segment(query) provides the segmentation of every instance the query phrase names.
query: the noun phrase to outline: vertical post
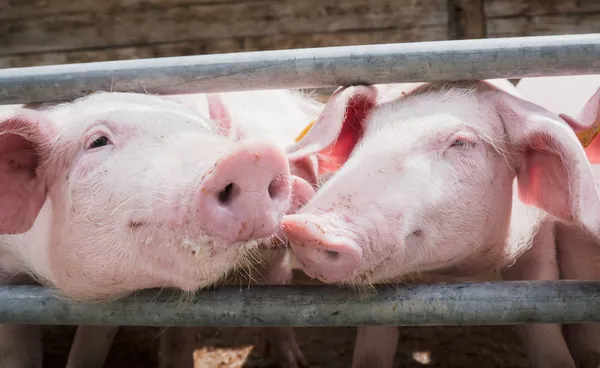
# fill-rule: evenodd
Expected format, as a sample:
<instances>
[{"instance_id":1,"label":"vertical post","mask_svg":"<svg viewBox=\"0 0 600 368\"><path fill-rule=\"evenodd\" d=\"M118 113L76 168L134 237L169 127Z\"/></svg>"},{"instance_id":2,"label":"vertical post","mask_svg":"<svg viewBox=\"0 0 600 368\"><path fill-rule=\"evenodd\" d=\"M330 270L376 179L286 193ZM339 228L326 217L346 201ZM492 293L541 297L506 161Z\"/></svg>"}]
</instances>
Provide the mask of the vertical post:
<instances>
[{"instance_id":1,"label":"vertical post","mask_svg":"<svg viewBox=\"0 0 600 368\"><path fill-rule=\"evenodd\" d=\"M448 38L453 40L487 38L487 29L485 13L485 0L448 0ZM520 80L518 79L509 79L514 85Z\"/></svg>"},{"instance_id":2,"label":"vertical post","mask_svg":"<svg viewBox=\"0 0 600 368\"><path fill-rule=\"evenodd\" d=\"M448 33L449 39L457 40L458 39L474 39L487 37L486 22L484 7L484 0L448 0Z\"/></svg>"}]
</instances>

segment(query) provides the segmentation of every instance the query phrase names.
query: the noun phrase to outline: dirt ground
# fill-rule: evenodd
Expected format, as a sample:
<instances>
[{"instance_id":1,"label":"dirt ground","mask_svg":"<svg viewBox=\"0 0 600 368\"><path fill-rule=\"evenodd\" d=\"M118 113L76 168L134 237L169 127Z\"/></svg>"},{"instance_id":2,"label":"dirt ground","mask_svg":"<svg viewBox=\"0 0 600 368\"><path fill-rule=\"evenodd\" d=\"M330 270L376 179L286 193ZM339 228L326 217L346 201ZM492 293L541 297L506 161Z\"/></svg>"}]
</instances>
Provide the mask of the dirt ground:
<instances>
[{"instance_id":1,"label":"dirt ground","mask_svg":"<svg viewBox=\"0 0 600 368\"><path fill-rule=\"evenodd\" d=\"M395 367L411 368L422 367L507 367L524 368L528 366L522 347L512 327L439 327L402 328L396 358ZM197 347L195 354L196 368L205 367L232 368L236 367L255 368L271 367L269 360L262 356L259 331L253 328L205 328L199 333ZM352 328L298 328L297 332L300 345L313 368L346 368L350 366L356 329ZM158 337L163 329L150 327L132 327L120 329L105 366L109 368L148 368L157 366ZM75 331L74 327L48 327L45 332L45 341L44 368L64 368L70 344Z\"/></svg>"}]
</instances>

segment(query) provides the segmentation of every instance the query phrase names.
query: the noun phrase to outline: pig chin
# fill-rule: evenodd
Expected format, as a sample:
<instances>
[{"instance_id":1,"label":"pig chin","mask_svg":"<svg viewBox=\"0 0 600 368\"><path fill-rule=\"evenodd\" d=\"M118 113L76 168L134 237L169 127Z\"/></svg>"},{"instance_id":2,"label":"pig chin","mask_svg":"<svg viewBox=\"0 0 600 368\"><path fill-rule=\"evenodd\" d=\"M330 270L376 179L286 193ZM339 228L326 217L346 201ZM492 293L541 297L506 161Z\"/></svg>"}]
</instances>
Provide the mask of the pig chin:
<instances>
[{"instance_id":1,"label":"pig chin","mask_svg":"<svg viewBox=\"0 0 600 368\"><path fill-rule=\"evenodd\" d=\"M75 300L88 301L103 301L118 298L142 289L167 287L192 292L219 282L234 269L247 265L250 260L260 262L260 246L271 238L269 237L227 244L211 237L197 235L192 237L185 235L186 230L176 231L160 226L152 226L148 224L138 228L129 236L107 239L103 242L96 241L88 251L82 251L78 240L67 240L55 242L51 252L51 266L48 283L57 288L60 294Z\"/></svg>"},{"instance_id":2,"label":"pig chin","mask_svg":"<svg viewBox=\"0 0 600 368\"><path fill-rule=\"evenodd\" d=\"M174 232L169 236L163 237L159 236L149 237L140 246L144 249L150 265L162 262L164 269L169 269L166 284L172 287L177 287L187 291L192 291L200 287L204 287L218 281L227 273L233 269L247 264L251 260L256 260L261 247L265 247L272 241L272 235L266 237L234 242L230 242L217 237L202 234L193 236L185 235L185 231L181 232Z\"/></svg>"}]
</instances>

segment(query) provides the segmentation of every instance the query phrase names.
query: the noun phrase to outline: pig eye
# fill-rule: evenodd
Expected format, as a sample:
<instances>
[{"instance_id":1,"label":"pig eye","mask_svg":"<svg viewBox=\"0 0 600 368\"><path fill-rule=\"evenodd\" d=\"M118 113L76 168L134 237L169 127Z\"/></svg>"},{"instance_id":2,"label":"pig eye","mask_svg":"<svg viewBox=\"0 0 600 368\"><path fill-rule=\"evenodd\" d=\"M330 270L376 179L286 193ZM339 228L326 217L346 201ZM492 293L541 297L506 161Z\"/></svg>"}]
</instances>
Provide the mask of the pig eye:
<instances>
[{"instance_id":1,"label":"pig eye","mask_svg":"<svg viewBox=\"0 0 600 368\"><path fill-rule=\"evenodd\" d=\"M475 146L475 144L474 137L471 137L470 134L462 135L463 134L456 136L450 145L450 147L458 148L460 149L465 148L471 148Z\"/></svg>"},{"instance_id":2,"label":"pig eye","mask_svg":"<svg viewBox=\"0 0 600 368\"><path fill-rule=\"evenodd\" d=\"M87 149L92 149L97 148L108 145L111 143L109 139L105 136L99 136L95 138L94 138L88 145Z\"/></svg>"}]
</instances>

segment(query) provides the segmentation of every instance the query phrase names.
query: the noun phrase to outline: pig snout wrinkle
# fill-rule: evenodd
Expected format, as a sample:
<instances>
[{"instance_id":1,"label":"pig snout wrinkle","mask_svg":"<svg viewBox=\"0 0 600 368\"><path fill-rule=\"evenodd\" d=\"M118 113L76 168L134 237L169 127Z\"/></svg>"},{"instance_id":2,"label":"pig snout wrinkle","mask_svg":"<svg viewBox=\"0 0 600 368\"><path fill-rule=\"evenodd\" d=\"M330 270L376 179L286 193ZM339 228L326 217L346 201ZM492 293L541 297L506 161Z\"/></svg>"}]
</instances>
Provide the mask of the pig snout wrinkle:
<instances>
[{"instance_id":1,"label":"pig snout wrinkle","mask_svg":"<svg viewBox=\"0 0 600 368\"><path fill-rule=\"evenodd\" d=\"M262 238L272 235L278 229L281 218L290 206L291 196L291 181L289 165L284 152L277 145L261 140L248 140L220 159L209 174L204 179L198 194L199 209L198 214L200 221L205 224L205 230L211 234L232 241L241 241Z\"/></svg>"},{"instance_id":2,"label":"pig snout wrinkle","mask_svg":"<svg viewBox=\"0 0 600 368\"><path fill-rule=\"evenodd\" d=\"M353 240L329 234L327 230L310 221L300 214L285 216L282 223L283 228L299 263L303 265L303 270L312 277L316 277L325 283L338 282L352 277L360 265L362 257L362 250Z\"/></svg>"}]
</instances>

